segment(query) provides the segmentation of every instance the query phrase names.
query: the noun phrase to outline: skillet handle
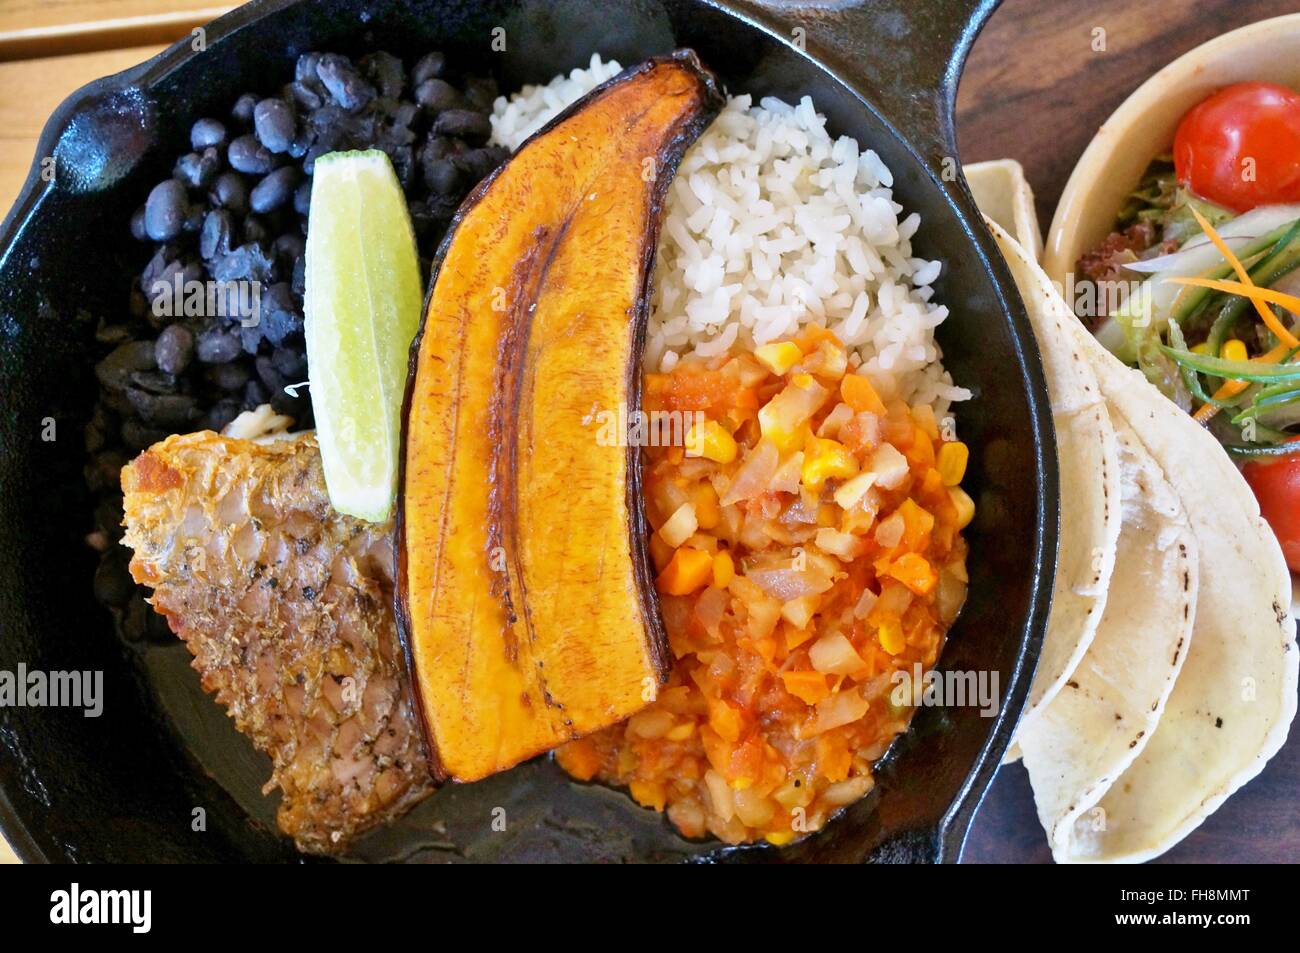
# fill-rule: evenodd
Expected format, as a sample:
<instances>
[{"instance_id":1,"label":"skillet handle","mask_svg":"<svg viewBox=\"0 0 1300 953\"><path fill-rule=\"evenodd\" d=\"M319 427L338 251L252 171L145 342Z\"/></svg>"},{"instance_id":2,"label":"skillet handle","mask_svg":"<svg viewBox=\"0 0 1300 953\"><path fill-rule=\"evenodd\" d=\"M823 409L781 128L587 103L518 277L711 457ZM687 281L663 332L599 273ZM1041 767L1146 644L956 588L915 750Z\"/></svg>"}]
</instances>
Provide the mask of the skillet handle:
<instances>
[{"instance_id":1,"label":"skillet handle","mask_svg":"<svg viewBox=\"0 0 1300 953\"><path fill-rule=\"evenodd\" d=\"M969 48L1001 0L731 0L735 7L784 36L802 40L808 52L818 57L877 106L889 123L915 147L932 171L940 172L957 160L954 115L958 82Z\"/></svg>"}]
</instances>

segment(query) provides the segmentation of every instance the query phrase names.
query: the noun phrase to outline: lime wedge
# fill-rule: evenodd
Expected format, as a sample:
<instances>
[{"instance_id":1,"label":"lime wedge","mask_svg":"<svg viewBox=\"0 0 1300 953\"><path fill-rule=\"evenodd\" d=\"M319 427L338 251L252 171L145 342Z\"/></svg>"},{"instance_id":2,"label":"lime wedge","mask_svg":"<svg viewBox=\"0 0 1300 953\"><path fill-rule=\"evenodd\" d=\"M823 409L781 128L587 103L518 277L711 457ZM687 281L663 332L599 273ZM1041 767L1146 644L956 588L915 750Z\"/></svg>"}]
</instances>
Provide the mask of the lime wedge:
<instances>
[{"instance_id":1,"label":"lime wedge","mask_svg":"<svg viewBox=\"0 0 1300 953\"><path fill-rule=\"evenodd\" d=\"M330 153L317 159L312 184L305 272L305 333L317 434L330 501L339 512L376 522L389 518L395 498L400 447L400 417L408 366L408 351L421 317L422 291L415 240L404 195L388 157L380 151Z\"/></svg>"}]
</instances>

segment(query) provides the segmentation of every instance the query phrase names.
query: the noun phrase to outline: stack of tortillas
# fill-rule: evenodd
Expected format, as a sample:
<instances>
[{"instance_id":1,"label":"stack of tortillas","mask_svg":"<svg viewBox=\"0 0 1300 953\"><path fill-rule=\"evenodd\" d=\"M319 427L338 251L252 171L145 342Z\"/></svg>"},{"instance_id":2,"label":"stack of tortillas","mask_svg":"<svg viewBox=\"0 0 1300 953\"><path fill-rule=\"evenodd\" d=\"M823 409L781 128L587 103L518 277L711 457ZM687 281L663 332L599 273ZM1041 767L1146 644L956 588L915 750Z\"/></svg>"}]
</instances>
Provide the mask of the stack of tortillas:
<instances>
[{"instance_id":1,"label":"stack of tortillas","mask_svg":"<svg viewBox=\"0 0 1300 953\"><path fill-rule=\"evenodd\" d=\"M1137 862L1153 858L1178 842L1259 771L1284 742L1296 709L1297 659L1290 576L1278 544L1234 464L1208 432L1095 341L1035 262L1040 243L1030 191L1018 163L1004 161L967 166L965 174L1022 294L1041 353L1053 409L1061 484L1060 547L1051 618L1028 702L1009 760L1021 756L1029 774L1039 815L1057 862Z\"/></svg>"}]
</instances>

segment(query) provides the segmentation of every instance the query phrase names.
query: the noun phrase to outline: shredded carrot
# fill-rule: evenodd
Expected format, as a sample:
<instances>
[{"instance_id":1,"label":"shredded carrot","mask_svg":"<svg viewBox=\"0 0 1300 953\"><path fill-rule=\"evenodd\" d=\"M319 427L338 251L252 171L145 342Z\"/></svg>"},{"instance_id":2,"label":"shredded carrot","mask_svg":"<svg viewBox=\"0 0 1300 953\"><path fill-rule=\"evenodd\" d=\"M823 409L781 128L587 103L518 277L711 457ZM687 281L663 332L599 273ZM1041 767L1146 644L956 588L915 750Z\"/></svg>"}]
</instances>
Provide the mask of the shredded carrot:
<instances>
[{"instance_id":1,"label":"shredded carrot","mask_svg":"<svg viewBox=\"0 0 1300 953\"><path fill-rule=\"evenodd\" d=\"M1188 207L1204 232L1234 270L1242 284L1250 288L1256 288L1248 272L1210 223L1194 206L1189 204ZM1266 326L1281 340L1293 347L1300 345L1300 340L1296 339L1281 323L1268 307L1266 303L1258 297L1251 295L1251 299L1257 312Z\"/></svg>"},{"instance_id":2,"label":"shredded carrot","mask_svg":"<svg viewBox=\"0 0 1300 953\"><path fill-rule=\"evenodd\" d=\"M1169 283L1199 287L1250 298L1262 307L1264 303L1277 304L1296 314L1300 314L1300 297L1272 289L1226 280L1174 276L1163 280ZM1278 321L1275 315L1265 307L1263 311L1269 315L1265 322L1273 333L1283 342L1292 348L1300 346L1300 341Z\"/></svg>"}]
</instances>

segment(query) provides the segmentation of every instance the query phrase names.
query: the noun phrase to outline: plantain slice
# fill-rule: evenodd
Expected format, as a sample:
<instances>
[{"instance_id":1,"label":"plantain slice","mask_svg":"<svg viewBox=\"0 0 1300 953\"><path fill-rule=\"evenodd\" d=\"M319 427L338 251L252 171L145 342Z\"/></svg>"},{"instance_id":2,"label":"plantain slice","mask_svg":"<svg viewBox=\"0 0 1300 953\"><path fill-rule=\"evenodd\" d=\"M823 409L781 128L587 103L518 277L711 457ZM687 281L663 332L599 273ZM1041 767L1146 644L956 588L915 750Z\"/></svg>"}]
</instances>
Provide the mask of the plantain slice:
<instances>
[{"instance_id":1,"label":"plantain slice","mask_svg":"<svg viewBox=\"0 0 1300 953\"><path fill-rule=\"evenodd\" d=\"M640 450L598 439L602 415L638 411L651 272L668 184L686 150L724 104L715 80L687 50L627 70L580 101L525 143L510 161L466 199L443 250L408 378L398 542L400 626L414 672L434 775L465 782L485 777L574 738L618 722L653 701L669 667L669 657L653 585L640 493Z\"/></svg>"}]
</instances>

